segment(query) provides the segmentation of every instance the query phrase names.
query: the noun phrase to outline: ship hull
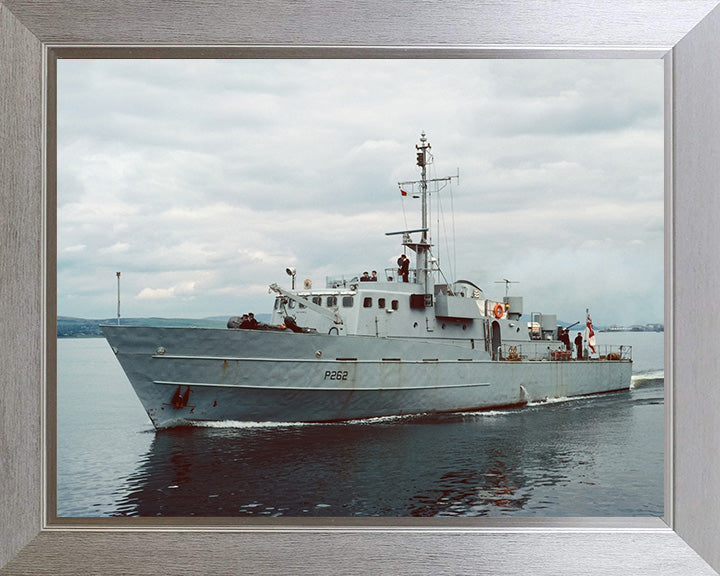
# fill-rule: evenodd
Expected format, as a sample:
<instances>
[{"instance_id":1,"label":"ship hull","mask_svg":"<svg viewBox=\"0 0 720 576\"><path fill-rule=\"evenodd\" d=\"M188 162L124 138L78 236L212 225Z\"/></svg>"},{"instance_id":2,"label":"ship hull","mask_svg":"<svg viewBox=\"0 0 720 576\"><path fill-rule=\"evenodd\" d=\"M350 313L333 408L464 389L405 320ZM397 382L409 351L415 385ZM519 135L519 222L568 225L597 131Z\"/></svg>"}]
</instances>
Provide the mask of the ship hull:
<instances>
[{"instance_id":1,"label":"ship hull","mask_svg":"<svg viewBox=\"0 0 720 576\"><path fill-rule=\"evenodd\" d=\"M212 421L275 422L326 422L398 415L484 410L558 398L604 393L628 389L631 381L631 362L626 360L494 361L472 341L439 343L413 339L342 336L254 330L104 326L102 330L156 429Z\"/></svg>"}]
</instances>

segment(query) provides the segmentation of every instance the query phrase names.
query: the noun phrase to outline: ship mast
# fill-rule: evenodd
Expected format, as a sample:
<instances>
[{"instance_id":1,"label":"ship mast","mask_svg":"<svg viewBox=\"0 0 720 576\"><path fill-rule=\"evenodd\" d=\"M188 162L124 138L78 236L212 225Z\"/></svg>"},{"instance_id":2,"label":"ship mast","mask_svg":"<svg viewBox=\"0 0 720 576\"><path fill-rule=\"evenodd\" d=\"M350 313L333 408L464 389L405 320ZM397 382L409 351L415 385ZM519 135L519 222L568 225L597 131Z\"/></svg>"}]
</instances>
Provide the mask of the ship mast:
<instances>
[{"instance_id":1,"label":"ship mast","mask_svg":"<svg viewBox=\"0 0 720 576\"><path fill-rule=\"evenodd\" d=\"M430 161L430 152L431 146L427 140L425 132L421 132L420 145L416 145L416 151L417 164L421 169L421 179L417 181L398 182L401 188L406 185L419 185L422 205L422 227L418 229L386 233L386 235L397 234L403 234L403 245L416 252L416 264L417 282L422 284L424 293L431 294L433 290L430 281L429 250L432 245L429 241L428 233L429 229L428 206L428 184L432 182L438 186L437 191L441 190L440 183L449 183L454 177L459 181L459 175L449 177L428 179L427 174L427 166ZM414 232L421 232L421 239L417 242L413 242L409 234Z\"/></svg>"},{"instance_id":2,"label":"ship mast","mask_svg":"<svg viewBox=\"0 0 720 576\"><path fill-rule=\"evenodd\" d=\"M422 203L422 225L421 240L417 247L417 268L422 268L422 281L424 289L424 293L429 293L428 278L429 278L428 259L429 246L428 241L428 226L427 193L428 188L427 175L427 169L428 151L431 147L428 142L424 130L420 138L421 145L416 145L417 154L417 165L421 167L421 177L420 184Z\"/></svg>"}]
</instances>

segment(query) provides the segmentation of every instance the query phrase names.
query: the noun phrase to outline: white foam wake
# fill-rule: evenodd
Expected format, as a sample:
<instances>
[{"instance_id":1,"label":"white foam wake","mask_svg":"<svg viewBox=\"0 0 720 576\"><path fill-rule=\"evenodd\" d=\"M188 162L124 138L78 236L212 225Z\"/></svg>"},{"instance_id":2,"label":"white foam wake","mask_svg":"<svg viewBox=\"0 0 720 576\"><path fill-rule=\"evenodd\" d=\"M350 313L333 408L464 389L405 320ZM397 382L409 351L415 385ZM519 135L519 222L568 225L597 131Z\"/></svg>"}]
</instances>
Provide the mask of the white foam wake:
<instances>
[{"instance_id":1,"label":"white foam wake","mask_svg":"<svg viewBox=\"0 0 720 576\"><path fill-rule=\"evenodd\" d=\"M255 421L236 421L232 420L216 421L197 421L188 423L193 427L208 428L231 429L281 428L308 426L335 426L339 424L348 425L364 425L418 418L421 414L409 414L405 415L393 415L344 420L333 422L305 422L295 421L283 422L267 421L263 422Z\"/></svg>"},{"instance_id":2,"label":"white foam wake","mask_svg":"<svg viewBox=\"0 0 720 576\"><path fill-rule=\"evenodd\" d=\"M631 384L630 388L632 389L642 385L647 382L662 380L664 379L664 370L650 370L650 371L634 374L632 375L631 380Z\"/></svg>"},{"instance_id":3,"label":"white foam wake","mask_svg":"<svg viewBox=\"0 0 720 576\"><path fill-rule=\"evenodd\" d=\"M569 397L563 396L564 397L551 398L547 398L542 400L536 401L528 402L527 407L542 406L550 404L556 404L581 399L584 397L580 396Z\"/></svg>"},{"instance_id":4,"label":"white foam wake","mask_svg":"<svg viewBox=\"0 0 720 576\"><path fill-rule=\"evenodd\" d=\"M234 429L276 428L295 427L313 425L312 423L300 422L275 422L271 421L263 422L256 422L224 420L222 421L195 421L188 424L194 427L205 428Z\"/></svg>"}]
</instances>

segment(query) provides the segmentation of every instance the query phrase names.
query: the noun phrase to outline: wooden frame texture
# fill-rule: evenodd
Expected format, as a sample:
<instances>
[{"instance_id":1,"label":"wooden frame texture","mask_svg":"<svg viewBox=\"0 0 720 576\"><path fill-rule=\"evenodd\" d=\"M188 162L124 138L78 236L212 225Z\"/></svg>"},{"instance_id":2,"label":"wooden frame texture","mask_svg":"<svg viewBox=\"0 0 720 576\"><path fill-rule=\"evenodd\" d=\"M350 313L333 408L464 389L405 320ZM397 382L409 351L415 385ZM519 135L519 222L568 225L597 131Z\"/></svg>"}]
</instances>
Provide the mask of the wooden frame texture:
<instances>
[{"instance_id":1,"label":"wooden frame texture","mask_svg":"<svg viewBox=\"0 0 720 576\"><path fill-rule=\"evenodd\" d=\"M0 487L0 574L376 574L514 574L563 574L710 575L720 568L720 411L719 362L713 339L719 308L720 269L712 261L720 236L714 215L719 212L720 150L716 135L720 127L720 19L719 0L616 0L600 3L589 0L454 0L450 2L406 0L327 1L175 0L0 0ZM54 64L57 57L118 57L133 57L435 57L663 57L666 71L666 371L666 490L664 519L528 519L447 521L396 519L359 523L339 519L260 526L231 521L216 525L162 522L61 524L49 512L55 499L45 490L52 471L46 459L55 421L52 398L45 398L45 380L54 376L54 310L55 222Z\"/></svg>"}]
</instances>

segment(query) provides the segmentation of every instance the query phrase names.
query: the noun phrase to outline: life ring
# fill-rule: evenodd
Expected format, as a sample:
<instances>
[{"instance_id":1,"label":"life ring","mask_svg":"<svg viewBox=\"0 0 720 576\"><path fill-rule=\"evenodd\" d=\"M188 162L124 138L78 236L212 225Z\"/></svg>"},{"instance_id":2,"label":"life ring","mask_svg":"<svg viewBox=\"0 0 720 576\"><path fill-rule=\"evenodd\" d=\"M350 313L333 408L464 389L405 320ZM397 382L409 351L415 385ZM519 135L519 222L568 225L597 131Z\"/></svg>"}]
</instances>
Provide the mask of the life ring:
<instances>
[{"instance_id":1,"label":"life ring","mask_svg":"<svg viewBox=\"0 0 720 576\"><path fill-rule=\"evenodd\" d=\"M502 318L502 317L504 313L504 308L502 304L499 303L494 306L493 311L494 316L498 319Z\"/></svg>"}]
</instances>

